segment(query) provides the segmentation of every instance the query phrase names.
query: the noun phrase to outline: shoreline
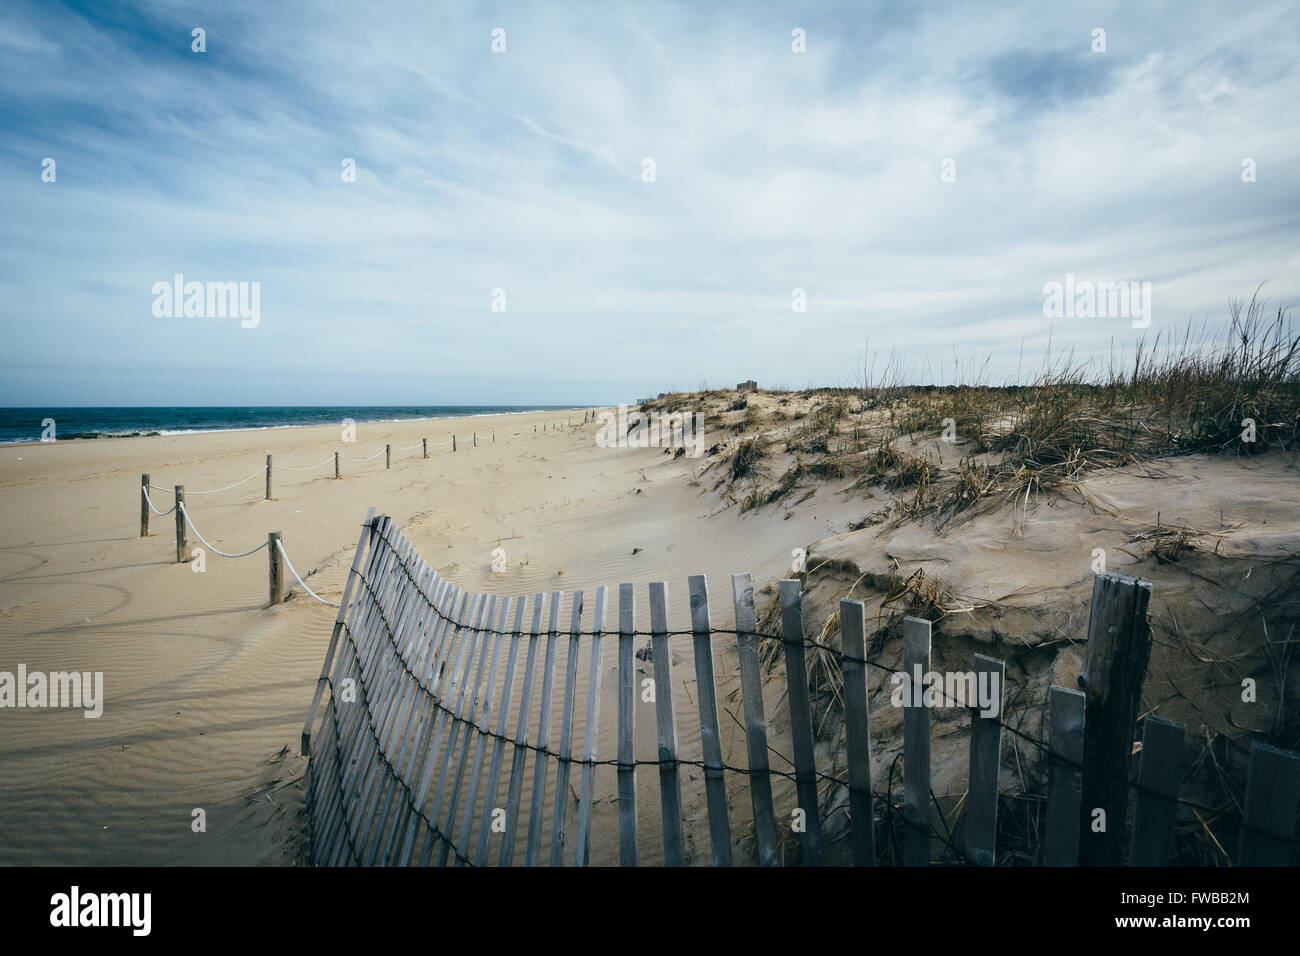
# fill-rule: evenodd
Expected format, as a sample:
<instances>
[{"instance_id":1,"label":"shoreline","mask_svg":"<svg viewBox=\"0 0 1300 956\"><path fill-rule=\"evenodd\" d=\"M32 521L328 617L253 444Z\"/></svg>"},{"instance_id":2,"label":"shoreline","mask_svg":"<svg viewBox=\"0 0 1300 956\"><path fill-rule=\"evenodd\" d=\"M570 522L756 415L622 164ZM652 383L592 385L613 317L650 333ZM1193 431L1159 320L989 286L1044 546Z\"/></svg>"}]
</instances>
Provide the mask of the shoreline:
<instances>
[{"instance_id":1,"label":"shoreline","mask_svg":"<svg viewBox=\"0 0 1300 956\"><path fill-rule=\"evenodd\" d=\"M20 440L0 440L0 448L92 442L110 440L172 437L213 434L223 434L257 432L282 429L334 427L328 423L311 423L283 424L229 428L206 428L126 434L107 434L90 437L73 437L49 441L24 439ZM553 412L598 410L610 406L563 406L502 411L473 412L462 415L429 416L406 419L363 419L355 424L374 424L397 425L424 422L439 422L460 419L514 415L544 414ZM287 407L283 406L262 406L268 408ZM150 408L155 406L137 406L141 408ZM205 408L210 406L192 406L196 408Z\"/></svg>"}]
</instances>

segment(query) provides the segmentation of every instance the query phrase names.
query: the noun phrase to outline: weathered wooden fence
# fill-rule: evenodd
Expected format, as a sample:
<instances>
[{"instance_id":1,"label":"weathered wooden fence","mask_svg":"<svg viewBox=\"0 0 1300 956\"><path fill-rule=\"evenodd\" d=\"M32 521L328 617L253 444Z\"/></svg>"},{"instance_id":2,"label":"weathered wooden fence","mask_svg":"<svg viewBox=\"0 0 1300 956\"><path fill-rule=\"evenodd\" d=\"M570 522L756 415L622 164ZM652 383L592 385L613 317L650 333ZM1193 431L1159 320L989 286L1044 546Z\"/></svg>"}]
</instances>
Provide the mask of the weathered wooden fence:
<instances>
[{"instance_id":1,"label":"weathered wooden fence","mask_svg":"<svg viewBox=\"0 0 1300 956\"><path fill-rule=\"evenodd\" d=\"M801 606L799 581L780 581L781 635L758 634L750 575L732 576L735 631L712 628L705 576L689 577L690 631L670 631L666 584L648 585L650 631L637 632L634 586L619 585L616 630L606 632L609 591L599 586L589 615L583 592L572 593L568 628L561 626L562 593L513 598L468 593L432 571L386 516L366 518L303 735L312 862L319 865L534 864L745 862L732 856L742 845L761 866L781 863L783 842L796 838L801 864L825 862L822 789L848 788L848 856L855 865L876 864L867 675L866 628L862 602L840 602L841 647L832 649L842 668L847 775L834 777L817 770L806 647ZM1161 866L1170 860L1184 741L1184 727L1150 715L1143 722L1138 779L1129 781L1136 699L1150 644L1146 624L1147 582L1121 575L1097 575L1082 691L1053 687L1049 699L1050 741L1035 741L1048 755L1048 795L1042 863L1118 862L1118 841L1098 838L1125 830L1127 794L1136 792L1129 863ZM1290 863L1300 787L1300 756L1256 743L1251 751L1238 857L1240 864ZM971 710L969 786L953 846L967 862L995 864L1001 752L1003 662L976 654L971 670L1000 692L995 716ZM936 834L930 785L930 700L904 697L903 862L927 866ZM783 655L792 774L770 766L771 730L764 703L759 641L778 641ZM747 766L724 764L714 653L722 646L736 654ZM690 639L696 689L686 707L698 755L679 744L678 687L671 672ZM904 621L904 689L917 669L930 671L930 623L909 617ZM637 711L653 704L657 758L637 759L634 746ZM659 813L649 834L637 776L648 765L658 774ZM707 815L708 851L695 852L682 823L692 808ZM600 701L607 670L615 672L616 720L602 722ZM634 639L649 636L653 675L642 679ZM601 795L617 793L593 842ZM774 780L794 805L777 810ZM597 758L602 739L617 756ZM732 822L745 828L747 840L733 838ZM558 742L552 737L559 698Z\"/></svg>"}]
</instances>

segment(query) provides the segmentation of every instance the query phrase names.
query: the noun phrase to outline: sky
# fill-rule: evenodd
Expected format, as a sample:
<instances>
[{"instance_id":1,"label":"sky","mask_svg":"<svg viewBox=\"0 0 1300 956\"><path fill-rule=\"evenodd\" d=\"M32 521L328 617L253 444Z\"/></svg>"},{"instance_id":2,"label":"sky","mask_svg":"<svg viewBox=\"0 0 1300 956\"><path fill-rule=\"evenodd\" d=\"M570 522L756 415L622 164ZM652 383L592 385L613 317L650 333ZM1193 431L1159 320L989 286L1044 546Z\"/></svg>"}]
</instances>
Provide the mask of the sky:
<instances>
[{"instance_id":1,"label":"sky","mask_svg":"<svg viewBox=\"0 0 1300 956\"><path fill-rule=\"evenodd\" d=\"M1281 3L951 4L577 3L5 2L0 21L0 405L552 404L633 401L651 393L757 380L761 387L862 384L893 362L913 383L1025 380L1050 350L1094 362L1191 321L1221 327L1231 300L1261 291L1277 306L1300 295L1300 4ZM1046 315L1044 285L1074 280L1150 283L1150 327L1138 330L1128 318ZM257 325L215 315L160 314L155 285L184 281L258 283Z\"/></svg>"}]
</instances>

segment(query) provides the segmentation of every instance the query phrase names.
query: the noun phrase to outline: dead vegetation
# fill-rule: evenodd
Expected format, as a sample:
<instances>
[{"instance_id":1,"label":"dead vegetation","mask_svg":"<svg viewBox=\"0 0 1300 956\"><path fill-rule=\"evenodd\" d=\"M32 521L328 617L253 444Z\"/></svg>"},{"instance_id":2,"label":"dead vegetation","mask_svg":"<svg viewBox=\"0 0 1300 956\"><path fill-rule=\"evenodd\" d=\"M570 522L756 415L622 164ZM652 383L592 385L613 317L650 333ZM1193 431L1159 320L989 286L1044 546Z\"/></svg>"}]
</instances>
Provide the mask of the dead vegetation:
<instances>
[{"instance_id":1,"label":"dead vegetation","mask_svg":"<svg viewBox=\"0 0 1300 956\"><path fill-rule=\"evenodd\" d=\"M690 410L692 399L704 406L706 426L735 435L725 443L728 497L748 510L782 502L801 488L842 483L841 491L881 498L886 503L857 526L929 517L941 531L953 523L1013 503L1025 507L1041 493L1074 486L1089 469L1148 464L1162 457L1197 452L1254 456L1274 448L1294 449L1300 436L1300 343L1284 307L1270 313L1258 293L1247 302L1232 302L1226 329L1216 335L1188 325L1177 338L1163 333L1138 341L1131 357L1115 351L1105 369L1074 361L1069 353L1048 356L1030 385L907 386L895 381L854 388L826 388L780 394L720 392L668 395L643 407L667 411ZM1177 561L1190 542L1175 537L1154 550L1160 560ZM739 498L736 483L752 484Z\"/></svg>"}]
</instances>

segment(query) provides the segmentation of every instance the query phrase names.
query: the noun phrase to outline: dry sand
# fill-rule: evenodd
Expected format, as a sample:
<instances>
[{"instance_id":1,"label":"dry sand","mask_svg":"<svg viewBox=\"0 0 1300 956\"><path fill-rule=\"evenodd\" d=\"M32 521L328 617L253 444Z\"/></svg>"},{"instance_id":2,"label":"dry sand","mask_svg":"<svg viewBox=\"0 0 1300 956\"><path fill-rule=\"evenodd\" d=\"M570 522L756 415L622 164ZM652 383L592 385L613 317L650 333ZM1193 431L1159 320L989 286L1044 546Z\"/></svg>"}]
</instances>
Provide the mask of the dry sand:
<instances>
[{"instance_id":1,"label":"dry sand","mask_svg":"<svg viewBox=\"0 0 1300 956\"><path fill-rule=\"evenodd\" d=\"M882 490L849 490L849 481L814 484L781 502L741 511L742 487L717 483L720 457L674 459L659 449L601 448L581 411L359 426L356 445L339 445L337 428L318 427L9 446L0 451L3 518L0 540L0 669L103 671L107 690L103 717L86 720L78 710L0 710L0 864L291 864L302 861L300 732L336 613L296 591L286 604L267 609L267 555L232 560L208 553L203 574L175 561L172 518L153 518L150 537L138 537L139 474L149 472L154 486L186 485L192 518L205 537L223 551L245 551L278 529L292 561L317 593L338 600L367 507L391 515L430 564L465 589L513 595L583 588L590 608L596 585L636 582L641 625L648 582L668 581L672 626L686 628L686 576L708 575L714 626L731 627L730 573L751 571L757 588L789 573L792 548L808 547L805 629L816 637L844 595L864 599L872 623L890 576L925 568L972 608L936 628L936 665L966 669L972 649L1006 658L1026 715L1036 714L1049 682L1070 684L1081 660L1093 547L1107 547L1111 568L1143 574L1155 582L1152 613L1157 641L1145 708L1187 722L1190 737L1259 731L1274 717L1257 604L1264 594L1276 624L1300 615L1291 561L1300 548L1294 461L1278 454L1254 462L1193 456L1091 477L1083 495L1041 496L1025 509L990 514L939 535L923 523L848 531L849 523L882 504ZM275 471L274 499L265 501L261 477L222 494L193 496L251 474L271 452L279 466L307 467L336 450L360 458L392 443L394 462L344 463L344 480L332 481L332 466L309 472ZM963 722L936 721L936 793L957 798L964 787ZM901 742L885 683L872 674L873 777L883 781ZM686 757L700 757L689 640L674 652L679 737ZM1185 561L1162 565L1140 539L1159 520L1212 532ZM599 777L592 861L614 862L612 771ZM687 768L684 812L694 861L709 856L698 773ZM650 863L658 840L657 775L641 771L641 844ZM607 649L599 757L614 755L612 647ZM775 750L789 754L780 680L766 694ZM723 652L718 661L721 706L740 718L733 661ZM832 721L818 747L823 772L840 773L841 730ZM747 847L745 781L730 780L736 846ZM724 712L725 760L744 766L744 737ZM1234 705L1243 673L1261 677L1261 706ZM638 757L654 757L653 717L648 709L638 723ZM1003 788L1014 789L1022 755L1008 752ZM777 781L778 819L793 807L792 787ZM193 809L207 811L207 833L191 832ZM507 551L505 574L490 569L495 547ZM430 458L398 447L430 439ZM886 643L879 660L890 664L898 649ZM455 432L459 451L438 445Z\"/></svg>"},{"instance_id":2,"label":"dry sand","mask_svg":"<svg viewBox=\"0 0 1300 956\"><path fill-rule=\"evenodd\" d=\"M267 783L302 775L297 743L336 612L296 592L285 605L267 609L267 554L234 560L208 554L203 574L175 561L173 517L152 517L150 537L138 537L139 474L148 472L154 486L186 485L191 517L205 538L222 551L247 551L278 529L292 562L317 593L338 600L367 507L390 514L437 569L466 588L519 594L633 581L642 597L649 580L669 580L673 621L683 627L686 575L704 572L714 584L717 623L729 622L729 572L748 569L759 579L784 573L792 548L843 527L833 514L807 509L800 520L759 522L707 517L718 507L688 483L693 462L654 450L596 447L596 425L555 430L554 423L582 419L580 411L358 426L356 445L341 445L337 428L316 427L7 446L0 454L4 522L0 537L0 669L103 671L106 701L102 718L86 720L78 710L0 710L0 862L27 864L130 864L290 863L298 854L295 787L248 798ZM266 501L261 477L222 494L195 496L249 475L272 453L276 463L299 468L320 461L337 449L359 459L387 443L394 445L394 465L343 463L344 480L332 481L332 465L308 473L274 471L274 498ZM491 551L500 545L509 555L506 574L491 571ZM395 448L430 438L430 459ZM207 834L191 832L193 809L207 811ZM160 511L171 506L171 495L153 494ZM437 445L455 432L459 451Z\"/></svg>"}]
</instances>

